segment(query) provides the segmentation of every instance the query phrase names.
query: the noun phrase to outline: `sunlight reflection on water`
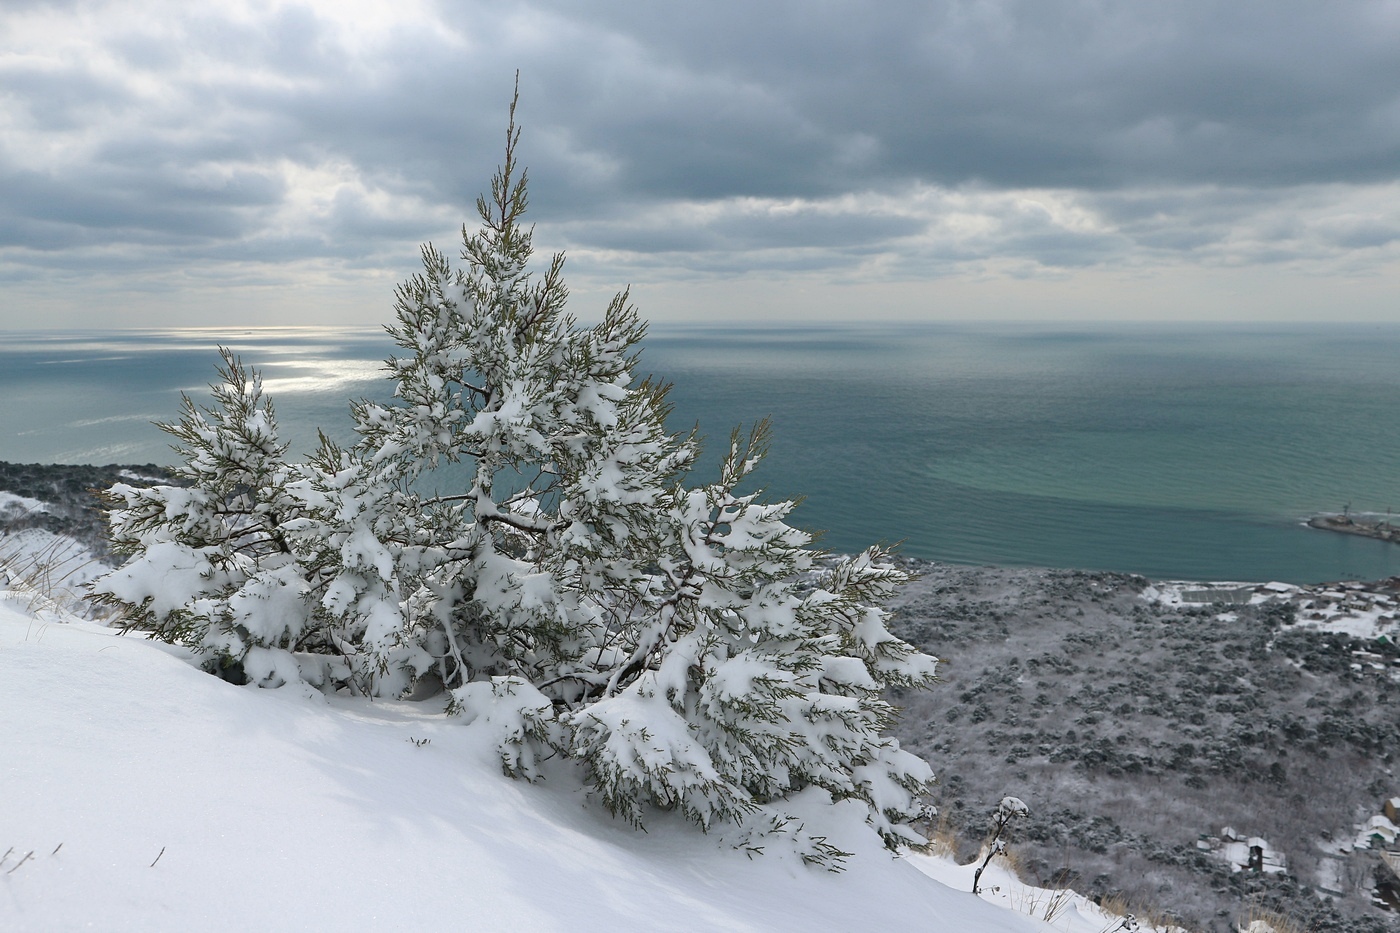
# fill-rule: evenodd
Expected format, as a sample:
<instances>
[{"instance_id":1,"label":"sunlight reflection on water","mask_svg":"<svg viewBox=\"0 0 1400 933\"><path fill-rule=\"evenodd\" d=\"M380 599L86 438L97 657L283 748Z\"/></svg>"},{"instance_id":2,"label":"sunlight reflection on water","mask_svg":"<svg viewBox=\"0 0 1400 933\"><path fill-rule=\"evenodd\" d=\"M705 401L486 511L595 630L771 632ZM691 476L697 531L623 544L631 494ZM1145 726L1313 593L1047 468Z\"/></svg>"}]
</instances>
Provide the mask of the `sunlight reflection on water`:
<instances>
[{"instance_id":1,"label":"sunlight reflection on water","mask_svg":"<svg viewBox=\"0 0 1400 933\"><path fill-rule=\"evenodd\" d=\"M910 555L948 560L1113 569L1179 578L1277 579L1298 582L1400 573L1400 547L1300 527L1310 512L1342 509L1381 514L1400 501L1400 328L1078 328L947 326L712 329L653 327L638 371L675 383L673 430L698 426L710 440L695 481L707 481L731 425L773 417L773 450L757 477L775 497L807 496L793 518L798 527L829 530L824 545L848 552L879 540L903 540ZM337 443L352 442L348 400L391 396L382 361L395 349L383 330L322 327L0 335L0 460L27 462L170 462L169 438L150 422L178 419L181 391L205 405L222 344L260 371L294 458L316 448L318 427Z\"/></svg>"}]
</instances>

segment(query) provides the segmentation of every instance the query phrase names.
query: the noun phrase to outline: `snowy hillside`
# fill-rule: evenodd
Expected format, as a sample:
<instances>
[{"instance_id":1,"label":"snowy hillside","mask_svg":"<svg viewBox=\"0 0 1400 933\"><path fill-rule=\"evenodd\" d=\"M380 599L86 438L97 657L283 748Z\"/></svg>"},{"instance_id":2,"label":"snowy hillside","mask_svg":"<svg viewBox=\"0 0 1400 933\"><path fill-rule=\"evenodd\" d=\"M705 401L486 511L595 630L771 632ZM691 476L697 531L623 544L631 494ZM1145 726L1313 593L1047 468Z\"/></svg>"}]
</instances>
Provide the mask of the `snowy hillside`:
<instances>
[{"instance_id":1,"label":"snowy hillside","mask_svg":"<svg viewBox=\"0 0 1400 933\"><path fill-rule=\"evenodd\" d=\"M476 730L421 703L323 700L229 685L194 668L175 650L84 622L37 621L0 594L0 800L5 853L0 865L0 927L9 930L191 930L422 929L798 931L884 929L1021 933L1057 929L938 883L884 850L857 810L805 801L809 823L855 853L843 875L814 870L782 851L749 858L663 813L650 816L647 833L634 832L588 801L566 776L535 785L502 777L489 744Z\"/></svg>"},{"instance_id":2,"label":"snowy hillside","mask_svg":"<svg viewBox=\"0 0 1400 933\"><path fill-rule=\"evenodd\" d=\"M1125 898L1139 914L1167 910L1199 933L1232 933L1255 905L1291 917L1293 928L1321 933L1386 933L1400 929L1400 889L1381 852L1395 849L1395 831L1381 809L1400 792L1393 759L1400 746L1400 609L1400 580L1309 586L1168 584L1112 573L924 565L920 580L899 596L893 630L944 659L939 688L900 698L905 711L896 733L902 744L936 763L941 778L934 797L964 859L972 857L986 830L986 815L1006 793L1025 799L1031 811L1012 843L1023 878L1067 885L1102 898ZM1250 870L1252 839L1260 845L1261 870Z\"/></svg>"},{"instance_id":3,"label":"snowy hillside","mask_svg":"<svg viewBox=\"0 0 1400 933\"><path fill-rule=\"evenodd\" d=\"M818 805L807 826L857 854L844 875L827 875L774 848L755 860L663 814L649 816L645 835L609 818L556 763L543 786L504 779L483 735L427 704L312 699L235 687L197 671L179 651L73 618L79 584L96 573L91 468L1 465L15 481L0 521L0 814L0 930L318 928L375 916L377 928L438 927L468 915L525 929L863 929L876 923L936 931L1025 930L1102 933L1122 924L1076 895L1029 887L995 861L984 878L982 904L969 895L974 865L916 855L894 860L852 813L828 827ZM986 809L1005 792L1026 797L1032 813L1014 832L1011 852L1024 878L1071 885L1124 909L1139 909L1135 883L1162 912L1211 917L1193 931L1230 930L1254 913L1261 892L1290 913L1370 881L1369 853L1343 845L1355 819L1376 821L1377 792L1394 793L1383 753L1337 755L1323 782L1311 784L1309 761L1327 761L1327 735L1365 738L1385 723L1396 680L1358 664L1353 642L1334 643L1342 616L1313 623L1302 609L1311 594L1284 593L1299 605L1297 623L1269 629L1286 682L1264 705L1290 710L1309 740L1288 763L1285 788L1178 765L1113 775L1084 758L1103 742L1059 743L1080 756L1028 768L1005 732L1013 715L1052 726L1087 717L1082 690L1112 681L1074 669L1089 662L1128 673L1136 663L1189 656L1194 675L1223 683L1249 651L1259 608L1188 610L1138 593L1147 581L1110 575L929 566L899 601L900 631L951 659L944 685L903 699L902 740L927 755L939 773L946 850L970 861L985 830ZM1288 874L1256 876L1198 849L1198 841L1228 825L1282 847ZM1167 728L1230 736L1219 710L1183 695L1154 705ZM1354 909L1311 916L1299 929L1389 930L1395 914ZM1022 685L1015 673L988 680L1009 656L1046 683L1034 704L986 684ZM1360 589L1346 590L1350 614L1376 615ZM1106 719L1150 737L1149 724L1119 711ZM1209 786L1176 788L1162 810L1163 786L1200 774ZM1306 844L1328 826L1336 843L1323 851ZM1370 702L1326 702L1360 690L1375 691ZM1366 803L1356 818L1334 797ZM1203 755L1229 762L1193 737ZM1063 641L1073 666L1055 660ZM1250 689L1271 685L1253 670ZM1299 629L1327 625L1315 638Z\"/></svg>"},{"instance_id":4,"label":"snowy hillside","mask_svg":"<svg viewBox=\"0 0 1400 933\"><path fill-rule=\"evenodd\" d=\"M803 930L919 929L937 932L1102 933L1124 923L1075 895L1029 887L995 860L982 878L982 898L970 894L974 865L931 856L891 857L855 805L833 807L817 794L787 809L803 814L808 828L854 854L840 875L809 866L779 844L754 858L670 814L652 812L643 834L608 816L567 764L549 761L546 781L533 785L501 775L492 737L442 712L442 702L376 702L234 686L198 670L186 651L83 620L82 588L109 560L89 490L103 481L136 479L128 469L0 464L0 481L22 491L0 497L0 749L0 929L9 931L372 928L570 930Z\"/></svg>"}]
</instances>

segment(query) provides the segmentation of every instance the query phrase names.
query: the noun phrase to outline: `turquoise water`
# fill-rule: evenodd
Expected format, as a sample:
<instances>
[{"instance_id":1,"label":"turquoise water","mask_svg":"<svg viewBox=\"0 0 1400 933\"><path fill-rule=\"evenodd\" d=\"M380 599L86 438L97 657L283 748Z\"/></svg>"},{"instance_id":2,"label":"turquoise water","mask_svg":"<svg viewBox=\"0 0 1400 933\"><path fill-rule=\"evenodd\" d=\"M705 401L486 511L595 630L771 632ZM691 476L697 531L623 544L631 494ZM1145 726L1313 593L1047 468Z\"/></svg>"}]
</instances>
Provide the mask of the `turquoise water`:
<instances>
[{"instance_id":1,"label":"turquoise water","mask_svg":"<svg viewBox=\"0 0 1400 933\"><path fill-rule=\"evenodd\" d=\"M653 328L641 367L674 383L675 427L698 423L717 450L733 424L771 416L775 443L759 477L773 495L807 497L794 522L825 531L824 545L845 552L878 540L899 541L910 555L961 562L1113 569L1171 578L1308 581L1400 575L1400 546L1303 528L1300 520L1317 511L1387 512L1400 498L1400 327L1239 328L1233 327L924 326L754 329ZM180 389L200 398L213 375L216 343L230 344L264 372L286 434L303 450L313 443L315 425L345 440L347 397L385 394L377 363L391 349L381 332L288 331L9 335L0 356L0 460L110 463L170 460L165 437L148 422L175 417Z\"/></svg>"}]
</instances>

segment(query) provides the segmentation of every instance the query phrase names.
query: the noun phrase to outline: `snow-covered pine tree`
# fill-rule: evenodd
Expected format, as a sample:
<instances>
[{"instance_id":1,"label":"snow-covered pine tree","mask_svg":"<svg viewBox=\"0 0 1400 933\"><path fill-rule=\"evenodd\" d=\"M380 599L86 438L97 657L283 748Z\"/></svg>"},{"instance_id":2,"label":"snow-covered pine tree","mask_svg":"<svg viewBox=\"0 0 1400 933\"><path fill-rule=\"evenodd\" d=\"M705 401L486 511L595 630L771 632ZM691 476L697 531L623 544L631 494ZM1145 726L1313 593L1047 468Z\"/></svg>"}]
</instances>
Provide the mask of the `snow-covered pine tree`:
<instances>
[{"instance_id":1,"label":"snow-covered pine tree","mask_svg":"<svg viewBox=\"0 0 1400 933\"><path fill-rule=\"evenodd\" d=\"M125 625L145 627L166 640L189 644L206 653L208 669L246 676L262 686L279 686L302 679L288 652L309 636L314 613L302 567L284 529L298 517L302 504L286 489L291 473L283 458L287 446L279 441L273 405L263 397L260 376L249 372L229 350L222 350L221 383L212 387L216 406L203 410L185 395L181 420L159 426L177 439L175 449L184 462L172 470L185 485L146 487L117 484L107 493L114 550L133 555L125 565L94 583L93 599L118 610Z\"/></svg>"},{"instance_id":2,"label":"snow-covered pine tree","mask_svg":"<svg viewBox=\"0 0 1400 933\"><path fill-rule=\"evenodd\" d=\"M874 549L840 564L808 591L802 585L814 567L810 536L784 523L793 502L762 504L756 495L737 492L766 451L767 427L760 424L746 443L733 436L718 482L692 489L674 488L665 544L657 558L661 588L631 626L630 652L611 667L607 688L594 700L562 717L574 731L573 751L588 763L610 809L636 820L645 801L678 807L700 824L772 820L771 803L807 786L821 786L835 797L865 800L873 823L889 845L923 843L907 826L931 777L926 764L879 734L891 724L893 711L880 696L886 686L927 686L935 663L888 633L879 604L906 578Z\"/></svg>"},{"instance_id":3,"label":"snow-covered pine tree","mask_svg":"<svg viewBox=\"0 0 1400 933\"><path fill-rule=\"evenodd\" d=\"M307 464L286 466L258 382L228 359L213 421L187 402L185 420L167 429L182 440L190 489L114 490L113 535L134 554L130 563L97 584L101 595L160 636L216 652L224 667L240 664L266 687L297 676L323 689L395 695L441 682L451 711L494 733L506 772L537 779L540 759L555 753L577 760L609 809L637 824L651 806L678 810L703 827L736 824L742 839L794 828L781 808L784 798L811 787L866 804L871 823L889 846L924 842L910 827L931 777L928 767L884 734L895 711L882 697L887 688L928 686L937 663L888 633L881 604L906 577L876 548L821 570L810 536L786 524L793 502L765 503L747 484L767 449L768 426L732 438L717 480L688 487L698 441L666 431L667 386L632 376L645 328L623 292L595 327L580 327L567 313L560 255L537 281L529 269L532 230L521 221L529 203L512 103L503 163L478 206L481 230L463 233L462 269L428 245L422 271L399 288L391 334L401 351L388 361L394 400L351 405L358 442L345 449L326 441ZM819 839L802 838L805 856L828 865L840 856ZM172 591L155 585L153 568L190 567ZM447 463L467 481L441 492L437 469ZM270 617L255 624L246 616L257 596ZM279 652L273 675L256 651Z\"/></svg>"}]
</instances>

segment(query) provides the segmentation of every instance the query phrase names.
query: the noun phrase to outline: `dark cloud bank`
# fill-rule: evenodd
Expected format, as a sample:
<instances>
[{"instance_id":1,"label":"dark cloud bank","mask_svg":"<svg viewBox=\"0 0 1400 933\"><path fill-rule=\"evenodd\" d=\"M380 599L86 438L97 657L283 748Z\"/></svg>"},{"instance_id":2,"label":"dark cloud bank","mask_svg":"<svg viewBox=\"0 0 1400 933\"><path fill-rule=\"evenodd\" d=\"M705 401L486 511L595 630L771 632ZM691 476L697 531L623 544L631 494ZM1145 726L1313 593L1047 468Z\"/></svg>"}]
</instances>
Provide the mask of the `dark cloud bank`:
<instances>
[{"instance_id":1,"label":"dark cloud bank","mask_svg":"<svg viewBox=\"0 0 1400 933\"><path fill-rule=\"evenodd\" d=\"M194 263L322 263L362 269L412 261L412 244L454 230L498 160L512 74L520 69L525 143L542 243L568 247L586 268L665 277L822 269L919 279L1009 260L1048 270L1180 262L1228 266L1287 263L1365 271L1391 262L1400 227L1400 5L1392 2L926 2L653 4L618 2L285 4L261 7L118 3L10 3L0 34L0 188L0 277L29 284L82 263L106 275L159 275Z\"/></svg>"}]
</instances>

